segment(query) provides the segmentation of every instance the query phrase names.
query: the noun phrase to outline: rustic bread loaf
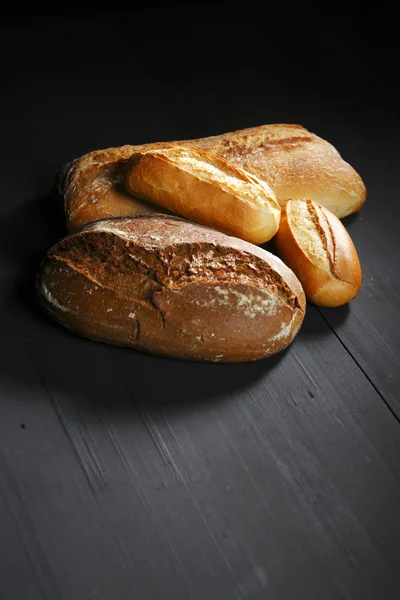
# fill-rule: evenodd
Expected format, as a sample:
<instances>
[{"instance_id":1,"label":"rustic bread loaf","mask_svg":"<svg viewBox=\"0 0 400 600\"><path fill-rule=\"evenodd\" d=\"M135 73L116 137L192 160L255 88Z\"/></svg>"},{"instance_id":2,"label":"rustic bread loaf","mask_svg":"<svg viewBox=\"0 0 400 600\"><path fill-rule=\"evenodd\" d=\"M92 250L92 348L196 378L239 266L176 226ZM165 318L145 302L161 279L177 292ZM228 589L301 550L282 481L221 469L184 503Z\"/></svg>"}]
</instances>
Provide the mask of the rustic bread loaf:
<instances>
[{"instance_id":1,"label":"rustic bread loaf","mask_svg":"<svg viewBox=\"0 0 400 600\"><path fill-rule=\"evenodd\" d=\"M285 124L271 124L241 130L211 137L177 142L181 145L204 149L225 159L267 183L274 193L280 205L290 198L311 198L327 208L339 218L358 211L364 203L366 196L365 186L361 178L351 165L344 161L333 145L299 125ZM146 212L161 211L156 207L134 198L126 192L122 183L126 163L133 153L162 147L166 143L153 143L134 146L125 146L90 152L66 165L61 172L59 188L64 197L67 227L70 231L91 221L116 216L131 216Z\"/></svg>"},{"instance_id":2,"label":"rustic bread loaf","mask_svg":"<svg viewBox=\"0 0 400 600\"><path fill-rule=\"evenodd\" d=\"M153 202L195 222L211 227L225 233L239 237L255 244L262 244L270 240L278 229L280 217L280 206L268 185L252 175L222 158L199 148L189 148L172 144L167 144L161 148L133 153L126 166L124 181L126 189L135 197Z\"/></svg>"},{"instance_id":3,"label":"rustic bread loaf","mask_svg":"<svg viewBox=\"0 0 400 600\"><path fill-rule=\"evenodd\" d=\"M51 248L42 262L37 281L38 294L44 309L61 324L78 334L94 340L130 347L153 354L191 360L219 362L236 362L255 361L279 352L289 345L299 330L305 314L305 298L301 285L294 274L279 258L255 245L174 216L155 214L126 218L115 218L92 223L66 236Z\"/></svg>"},{"instance_id":4,"label":"rustic bread loaf","mask_svg":"<svg viewBox=\"0 0 400 600\"><path fill-rule=\"evenodd\" d=\"M332 307L340 306L355 298L360 289L362 277L360 264L357 252L349 234L340 220L324 207L310 200L288 200L282 208L281 225L274 239L274 243L281 258L296 274L303 286L307 299L319 306Z\"/></svg>"}]
</instances>

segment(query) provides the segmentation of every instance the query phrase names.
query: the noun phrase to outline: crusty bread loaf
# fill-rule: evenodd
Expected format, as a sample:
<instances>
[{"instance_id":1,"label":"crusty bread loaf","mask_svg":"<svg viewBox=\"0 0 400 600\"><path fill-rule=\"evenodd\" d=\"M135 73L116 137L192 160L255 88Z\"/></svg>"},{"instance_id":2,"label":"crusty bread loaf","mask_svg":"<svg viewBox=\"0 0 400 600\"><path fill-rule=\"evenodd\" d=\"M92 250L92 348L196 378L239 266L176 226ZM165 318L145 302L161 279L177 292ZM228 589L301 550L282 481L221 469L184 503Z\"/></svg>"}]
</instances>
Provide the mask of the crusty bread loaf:
<instances>
[{"instance_id":1,"label":"crusty bread loaf","mask_svg":"<svg viewBox=\"0 0 400 600\"><path fill-rule=\"evenodd\" d=\"M78 334L94 340L130 347L153 354L190 360L221 362L242 362L258 360L276 353L288 346L299 330L305 314L305 296L297 277L279 258L255 245L174 216L154 214L127 218L106 219L86 226L66 236L51 248L42 262L37 281L38 294L44 308L58 322Z\"/></svg>"},{"instance_id":2,"label":"crusty bread loaf","mask_svg":"<svg viewBox=\"0 0 400 600\"><path fill-rule=\"evenodd\" d=\"M319 306L332 307L340 306L355 298L360 289L362 277L360 264L357 252L349 234L340 220L324 207L310 200L288 200L282 208L281 223L278 231L273 241L281 258L297 275L303 286L307 299Z\"/></svg>"},{"instance_id":3,"label":"crusty bread loaf","mask_svg":"<svg viewBox=\"0 0 400 600\"><path fill-rule=\"evenodd\" d=\"M135 197L155 203L193 221L256 244L262 244L270 240L278 229L281 211L274 194L267 184L224 159L205 150L166 143L164 147L145 151L135 152L126 165L124 181L126 189Z\"/></svg>"},{"instance_id":4,"label":"crusty bread loaf","mask_svg":"<svg viewBox=\"0 0 400 600\"><path fill-rule=\"evenodd\" d=\"M129 194L123 185L123 167L132 154L133 148L129 146L94 152L75 160L63 168L58 179L58 188L64 198L64 207L66 218L66 229L71 231L86 224L100 219L158 212L165 213L171 212L148 202L143 202Z\"/></svg>"},{"instance_id":5,"label":"crusty bread loaf","mask_svg":"<svg viewBox=\"0 0 400 600\"><path fill-rule=\"evenodd\" d=\"M206 138L176 142L182 145L204 149L223 158L244 169L267 183L281 205L289 198L310 198L325 206L339 218L358 211L365 201L366 191L364 183L353 167L343 160L334 146L301 126L288 124L270 124L246 129ZM113 216L127 216L154 211L161 212L158 208L129 196L123 188L122 181L126 163L134 152L162 147L165 143L154 143L135 146L125 146L90 152L66 165L61 174L59 188L65 199L67 229L72 230L86 223Z\"/></svg>"}]
</instances>

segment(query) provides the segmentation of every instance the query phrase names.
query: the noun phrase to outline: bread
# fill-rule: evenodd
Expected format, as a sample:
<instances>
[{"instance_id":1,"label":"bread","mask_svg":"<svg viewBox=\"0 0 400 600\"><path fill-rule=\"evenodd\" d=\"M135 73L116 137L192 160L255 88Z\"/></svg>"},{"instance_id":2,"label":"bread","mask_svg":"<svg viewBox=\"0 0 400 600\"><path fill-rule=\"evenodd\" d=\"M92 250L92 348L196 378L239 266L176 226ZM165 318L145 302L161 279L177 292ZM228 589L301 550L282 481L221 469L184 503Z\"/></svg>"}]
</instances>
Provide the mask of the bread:
<instances>
[{"instance_id":1,"label":"bread","mask_svg":"<svg viewBox=\"0 0 400 600\"><path fill-rule=\"evenodd\" d=\"M37 277L37 290L42 306L55 320L75 333L93 340L129 347L152 354L188 360L219 362L241 362L254 361L275 354L289 345L299 330L305 314L305 298L301 285L292 271L276 256L257 246L180 218L161 214L153 214L127 218L106 219L86 226L64 237L49 250L43 260Z\"/></svg>"},{"instance_id":2,"label":"bread","mask_svg":"<svg viewBox=\"0 0 400 600\"><path fill-rule=\"evenodd\" d=\"M336 307L347 303L356 297L361 286L362 276L359 258L351 237L340 220L324 207L309 199L307 200L288 200L282 208L281 222L278 232L273 240L279 255L288 266L294 271L301 282L306 295L307 299L316 305L327 307Z\"/></svg>"},{"instance_id":3,"label":"bread","mask_svg":"<svg viewBox=\"0 0 400 600\"><path fill-rule=\"evenodd\" d=\"M168 144L161 148L133 153L126 166L124 180L126 189L134 196L140 199L151 201L195 222L205 225L256 244L262 244L270 240L278 229L280 217L280 207L268 185L245 171L222 158L199 148L190 148L172 144Z\"/></svg>"},{"instance_id":4,"label":"bread","mask_svg":"<svg viewBox=\"0 0 400 600\"><path fill-rule=\"evenodd\" d=\"M270 124L246 129L206 138L181 141L176 143L194 148L202 148L225 159L267 183L274 193L280 205L290 198L311 198L327 208L339 218L358 211L364 203L366 196L365 186L360 176L340 155L333 145L299 125L285 124ZM153 143L134 146L125 146L94 151L74 160L63 168L59 180L59 188L65 199L66 224L69 231L86 223L113 216L131 216L147 212L159 211L161 209L129 196L123 188L122 181L126 164L133 153L162 147L165 143Z\"/></svg>"},{"instance_id":5,"label":"bread","mask_svg":"<svg viewBox=\"0 0 400 600\"><path fill-rule=\"evenodd\" d=\"M74 161L63 168L58 178L58 189L64 197L64 209L66 217L66 229L71 231L85 224L106 218L118 217L157 212L169 212L150 203L141 201L127 192L122 182L123 168L133 151L131 147L125 146L119 149L115 148L103 151L92 153Z\"/></svg>"}]
</instances>

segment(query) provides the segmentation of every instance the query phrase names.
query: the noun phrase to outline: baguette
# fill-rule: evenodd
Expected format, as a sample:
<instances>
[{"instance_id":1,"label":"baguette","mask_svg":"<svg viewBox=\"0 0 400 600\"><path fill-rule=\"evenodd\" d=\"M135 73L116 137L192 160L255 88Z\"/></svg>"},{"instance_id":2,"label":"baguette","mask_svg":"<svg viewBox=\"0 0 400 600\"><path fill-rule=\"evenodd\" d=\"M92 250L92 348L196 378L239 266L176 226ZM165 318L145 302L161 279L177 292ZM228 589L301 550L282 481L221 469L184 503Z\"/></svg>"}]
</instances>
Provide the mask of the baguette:
<instances>
[{"instance_id":1,"label":"baguette","mask_svg":"<svg viewBox=\"0 0 400 600\"><path fill-rule=\"evenodd\" d=\"M270 240L278 229L280 217L280 207L268 185L222 158L199 148L188 148L177 145L169 144L161 148L133 153L126 166L124 180L126 189L135 197L153 202L191 220L256 244L262 244Z\"/></svg>"},{"instance_id":2,"label":"baguette","mask_svg":"<svg viewBox=\"0 0 400 600\"><path fill-rule=\"evenodd\" d=\"M153 213L136 217L106 219L86 226L65 236L48 251L42 262L37 279L37 289L40 301L46 312L59 323L77 334L93 340L128 347L159 356L207 362L245 362L259 360L281 351L291 343L303 322L305 311L305 296L297 277L279 258L257 246L178 217Z\"/></svg>"},{"instance_id":3,"label":"baguette","mask_svg":"<svg viewBox=\"0 0 400 600\"><path fill-rule=\"evenodd\" d=\"M290 198L311 198L327 208L340 219L359 210L365 201L366 191L364 183L353 167L343 160L334 146L301 126L289 124L271 124L241 130L211 137L175 142L188 147L204 149L225 159L267 183L274 193L280 206ZM90 152L66 165L61 171L59 179L59 189L64 197L67 229L71 231L89 222L115 216L131 216L147 212L165 212L158 207L135 198L128 194L122 184L126 164L133 153L160 148L166 144L161 142L134 146L129 145Z\"/></svg>"},{"instance_id":4,"label":"baguette","mask_svg":"<svg viewBox=\"0 0 400 600\"><path fill-rule=\"evenodd\" d=\"M341 221L324 207L309 199L305 201L301 200L288 200L282 208L281 222L278 232L273 240L279 255L288 266L294 271L301 282L306 295L307 299L316 305L327 307L336 307L347 303L356 297L360 289L362 278L361 266L356 249L350 236Z\"/></svg>"}]
</instances>

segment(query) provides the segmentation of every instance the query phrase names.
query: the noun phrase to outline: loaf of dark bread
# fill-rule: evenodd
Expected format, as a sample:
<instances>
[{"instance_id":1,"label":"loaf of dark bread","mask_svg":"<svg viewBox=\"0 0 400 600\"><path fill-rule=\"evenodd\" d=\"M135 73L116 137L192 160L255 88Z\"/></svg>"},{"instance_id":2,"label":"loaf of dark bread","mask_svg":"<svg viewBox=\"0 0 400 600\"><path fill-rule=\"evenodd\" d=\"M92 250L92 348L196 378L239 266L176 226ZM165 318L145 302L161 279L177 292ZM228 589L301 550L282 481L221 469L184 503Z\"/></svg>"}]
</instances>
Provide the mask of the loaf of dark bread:
<instances>
[{"instance_id":1,"label":"loaf of dark bread","mask_svg":"<svg viewBox=\"0 0 400 600\"><path fill-rule=\"evenodd\" d=\"M85 226L66 236L51 248L43 260L38 274L37 289L42 306L58 322L79 335L98 341L130 347L156 355L191 360L219 362L242 362L258 360L281 351L290 344L299 330L305 314L305 298L302 287L294 273L277 257L258 246L177 217L159 214L123 218L106 219Z\"/></svg>"}]
</instances>

